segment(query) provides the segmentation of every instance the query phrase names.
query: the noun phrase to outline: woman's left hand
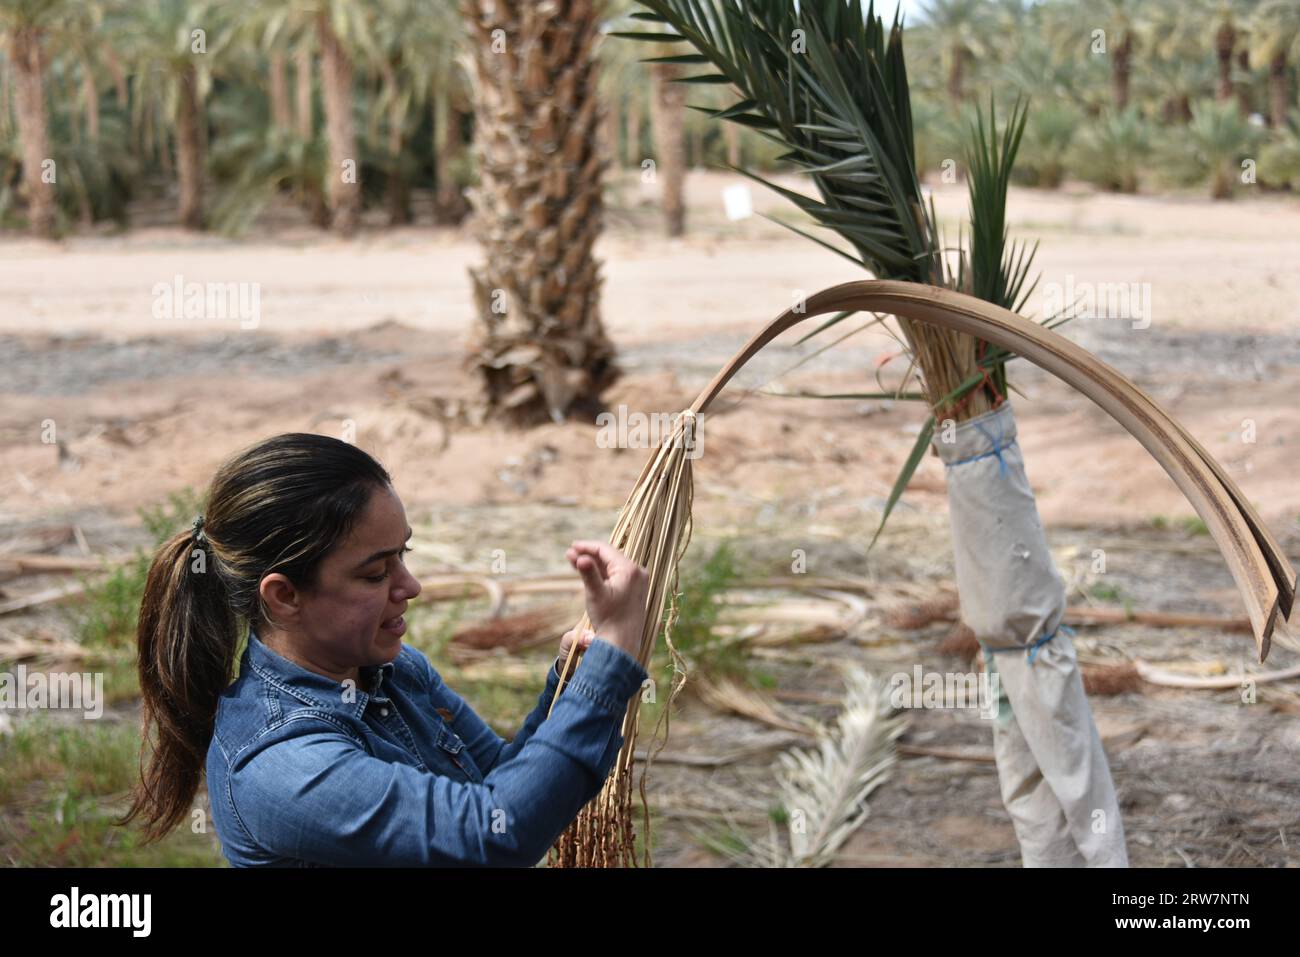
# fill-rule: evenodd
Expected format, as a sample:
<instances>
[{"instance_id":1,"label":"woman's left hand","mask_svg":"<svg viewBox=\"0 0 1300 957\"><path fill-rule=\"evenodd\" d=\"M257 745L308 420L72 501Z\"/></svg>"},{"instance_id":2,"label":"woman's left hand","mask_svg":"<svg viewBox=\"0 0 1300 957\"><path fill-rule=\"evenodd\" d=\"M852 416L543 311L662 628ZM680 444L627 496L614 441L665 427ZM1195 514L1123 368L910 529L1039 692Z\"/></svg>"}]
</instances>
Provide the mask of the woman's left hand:
<instances>
[{"instance_id":1,"label":"woman's left hand","mask_svg":"<svg viewBox=\"0 0 1300 957\"><path fill-rule=\"evenodd\" d=\"M576 628L565 633L561 639L557 666L557 670L561 671L577 636ZM595 633L590 630L586 630L581 639L577 639L576 660L580 660L582 655L591 644L595 637Z\"/></svg>"}]
</instances>

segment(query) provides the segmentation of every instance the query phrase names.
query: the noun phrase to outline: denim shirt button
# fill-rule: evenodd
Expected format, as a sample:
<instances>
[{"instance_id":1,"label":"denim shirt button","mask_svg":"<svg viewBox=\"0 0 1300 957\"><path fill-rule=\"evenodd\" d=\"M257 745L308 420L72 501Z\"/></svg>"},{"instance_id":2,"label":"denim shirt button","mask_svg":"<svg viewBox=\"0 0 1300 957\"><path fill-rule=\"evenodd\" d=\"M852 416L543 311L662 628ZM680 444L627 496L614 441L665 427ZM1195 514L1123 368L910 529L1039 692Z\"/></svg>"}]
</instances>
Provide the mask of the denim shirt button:
<instances>
[{"instance_id":1,"label":"denim shirt button","mask_svg":"<svg viewBox=\"0 0 1300 957\"><path fill-rule=\"evenodd\" d=\"M389 713L388 707L381 707L380 712L381 716L387 717Z\"/></svg>"}]
</instances>

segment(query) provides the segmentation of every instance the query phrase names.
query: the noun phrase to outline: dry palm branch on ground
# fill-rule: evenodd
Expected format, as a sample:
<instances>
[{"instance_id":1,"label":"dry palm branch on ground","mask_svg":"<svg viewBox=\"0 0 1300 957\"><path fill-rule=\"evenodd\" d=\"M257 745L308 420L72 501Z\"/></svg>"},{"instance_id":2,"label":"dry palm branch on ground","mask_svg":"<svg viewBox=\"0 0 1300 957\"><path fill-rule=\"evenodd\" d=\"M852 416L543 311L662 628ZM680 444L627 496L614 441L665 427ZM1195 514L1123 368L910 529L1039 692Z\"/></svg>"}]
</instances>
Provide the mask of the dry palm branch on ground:
<instances>
[{"instance_id":1,"label":"dry palm branch on ground","mask_svg":"<svg viewBox=\"0 0 1300 957\"><path fill-rule=\"evenodd\" d=\"M711 63L719 72L682 81L734 84L746 99L714 116L748 126L789 148L784 157L813 178L820 200L766 183L853 245L858 258L815 237L808 237L887 280L847 283L821 291L775 319L742 349L678 419L670 438L652 455L618 518L610 543L649 569L652 583L640 658L647 665L660 629L671 652L678 562L689 539L692 480L691 439L700 418L729 379L768 342L800 321L830 314L819 330L859 311L896 316L913 361L919 367L931 413L885 510L886 516L928 446L937 415L966 419L995 407L1007 396L1005 361L1013 355L1025 357L1088 395L1141 441L1182 490L1214 536L1245 599L1262 661L1278 618L1289 616L1297 577L1283 553L1239 490L1194 438L1119 373L1045 327L1016 314L1030 294L1024 286L1033 252L1006 243L1005 206L1007 184L1025 116L1018 108L1000 136L994 115L977 124L970 153L971 229L969 249L958 249L955 269L948 268L917 181L901 28L888 31L853 0L801 5L798 11L784 0L640 0L651 12L633 16L662 25L657 32L622 36L691 45L698 51L666 58L677 63ZM639 702L632 700L622 727L624 745L606 786L559 841L551 858L554 866L635 866L631 805L631 772ZM679 674L663 712L666 719L682 678ZM807 46L796 53L795 37Z\"/></svg>"}]
</instances>

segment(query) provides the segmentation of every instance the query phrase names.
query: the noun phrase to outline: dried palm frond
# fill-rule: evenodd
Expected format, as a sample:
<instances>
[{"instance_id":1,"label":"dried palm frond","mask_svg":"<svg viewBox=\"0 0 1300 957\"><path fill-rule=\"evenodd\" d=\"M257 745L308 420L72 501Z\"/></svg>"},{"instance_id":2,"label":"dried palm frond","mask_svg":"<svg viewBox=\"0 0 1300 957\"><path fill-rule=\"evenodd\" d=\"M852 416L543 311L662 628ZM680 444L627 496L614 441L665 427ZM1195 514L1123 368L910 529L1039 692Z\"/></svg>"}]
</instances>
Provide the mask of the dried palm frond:
<instances>
[{"instance_id":1,"label":"dried palm frond","mask_svg":"<svg viewBox=\"0 0 1300 957\"><path fill-rule=\"evenodd\" d=\"M1237 689L1249 684L1261 684L1300 678L1300 666L1260 673L1243 672L1236 674L1200 677L1154 667L1139 659L1133 663L1142 680L1152 684L1173 688L1218 690Z\"/></svg>"},{"instance_id":2,"label":"dried palm frond","mask_svg":"<svg viewBox=\"0 0 1300 957\"><path fill-rule=\"evenodd\" d=\"M742 366L778 335L809 318L846 311L888 312L914 322L959 330L1027 359L1083 393L1138 439L1174 481L1203 520L1226 560L1244 599L1261 661L1267 656L1274 629L1281 626L1283 635L1294 602L1297 575L1287 556L1244 495L1223 469L1183 426L1120 373L1073 342L1006 309L951 290L893 281L861 281L840 284L820 291L782 313L754 336L702 391L691 408L702 413Z\"/></svg>"},{"instance_id":3,"label":"dried palm frond","mask_svg":"<svg viewBox=\"0 0 1300 957\"><path fill-rule=\"evenodd\" d=\"M448 645L448 651L453 660L459 663L502 652L512 653L549 641L562 635L574 614L568 604L557 606L547 606L468 625L454 632Z\"/></svg>"},{"instance_id":4,"label":"dried palm frond","mask_svg":"<svg viewBox=\"0 0 1300 957\"><path fill-rule=\"evenodd\" d=\"M816 722L783 708L766 695L729 678L712 678L705 675L698 675L693 686L705 704L717 710L739 715L782 730L803 733L814 731L817 726Z\"/></svg>"},{"instance_id":5,"label":"dried palm frond","mask_svg":"<svg viewBox=\"0 0 1300 957\"><path fill-rule=\"evenodd\" d=\"M795 748L778 756L776 793L787 825L788 840L781 838L773 820L766 843L750 843L733 859L748 866L781 867L823 867L830 863L841 846L869 815L868 798L887 778L897 759L895 741L905 732L905 718L892 714L887 687L856 665L845 669L845 696L842 710L832 727L820 730L815 750Z\"/></svg>"},{"instance_id":6,"label":"dried palm frond","mask_svg":"<svg viewBox=\"0 0 1300 957\"><path fill-rule=\"evenodd\" d=\"M666 442L652 454L622 509L609 542L631 560L648 569L649 593L638 661L647 668L661 627L677 673L662 713L665 741L672 701L683 686L685 670L670 637L677 610L678 565L690 538L693 485L691 458L695 449L697 412L687 409L675 419ZM620 729L624 742L605 786L554 846L550 859L552 867L636 866L631 816L632 769L637 731L639 695L634 697L628 706ZM562 684L568 680L575 664L576 641L562 671ZM585 613L576 628L580 634L591 628ZM642 774L642 797L648 829L648 806L644 800L645 772ZM645 865L650 866L648 838L645 843ZM653 762L653 749L645 771Z\"/></svg>"}]
</instances>

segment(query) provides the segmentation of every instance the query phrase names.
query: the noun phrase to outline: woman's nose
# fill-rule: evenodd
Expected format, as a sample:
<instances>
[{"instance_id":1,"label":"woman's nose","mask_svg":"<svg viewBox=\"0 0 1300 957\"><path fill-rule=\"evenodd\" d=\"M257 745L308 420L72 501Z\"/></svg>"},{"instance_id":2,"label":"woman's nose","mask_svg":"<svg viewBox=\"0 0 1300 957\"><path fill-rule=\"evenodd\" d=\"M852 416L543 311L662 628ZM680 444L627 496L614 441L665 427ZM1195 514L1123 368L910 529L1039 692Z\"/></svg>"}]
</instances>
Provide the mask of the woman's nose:
<instances>
[{"instance_id":1,"label":"woman's nose","mask_svg":"<svg viewBox=\"0 0 1300 957\"><path fill-rule=\"evenodd\" d=\"M399 581L398 584L408 600L417 596L421 592L422 587L418 579L408 570L402 565L402 577Z\"/></svg>"}]
</instances>

